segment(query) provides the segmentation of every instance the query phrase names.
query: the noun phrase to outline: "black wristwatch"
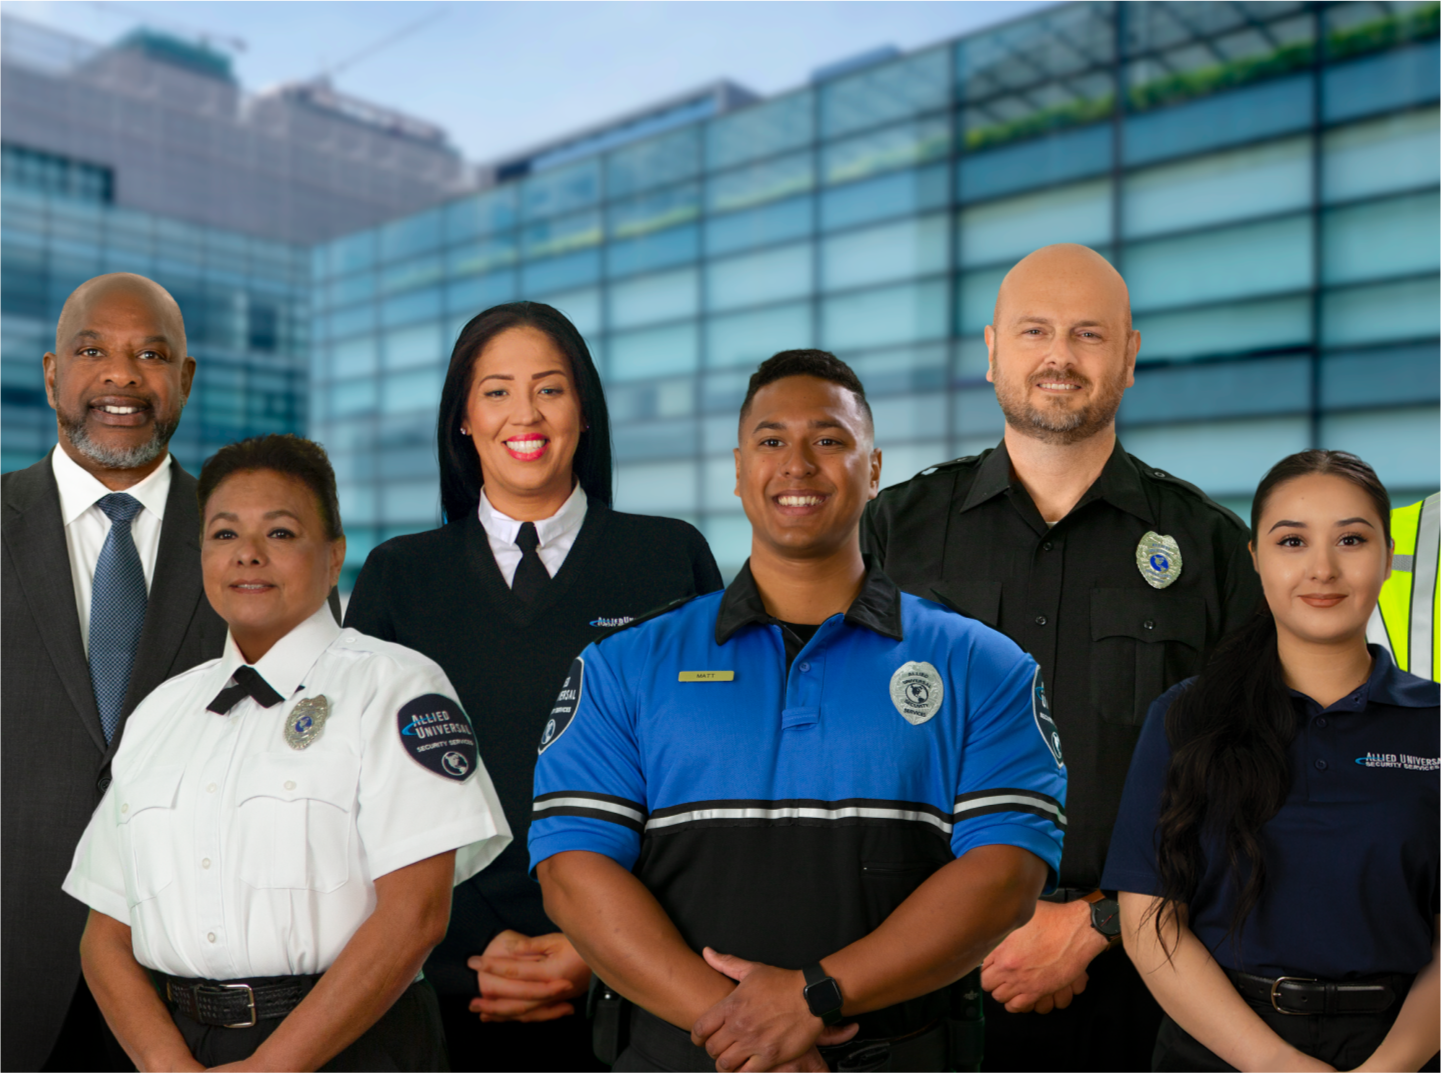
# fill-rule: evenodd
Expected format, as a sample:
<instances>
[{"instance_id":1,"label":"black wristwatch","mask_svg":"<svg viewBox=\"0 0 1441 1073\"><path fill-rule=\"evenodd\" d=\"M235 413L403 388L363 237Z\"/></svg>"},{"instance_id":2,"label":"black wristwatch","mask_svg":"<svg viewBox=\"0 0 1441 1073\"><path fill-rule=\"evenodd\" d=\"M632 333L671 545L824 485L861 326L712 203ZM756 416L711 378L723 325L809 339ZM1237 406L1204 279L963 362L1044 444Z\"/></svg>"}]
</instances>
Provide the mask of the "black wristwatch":
<instances>
[{"instance_id":1,"label":"black wristwatch","mask_svg":"<svg viewBox=\"0 0 1441 1073\"><path fill-rule=\"evenodd\" d=\"M818 963L802 969L806 983L803 994L811 1013L822 1020L827 1027L841 1021L843 1000L838 982L827 974Z\"/></svg>"},{"instance_id":2,"label":"black wristwatch","mask_svg":"<svg viewBox=\"0 0 1441 1073\"><path fill-rule=\"evenodd\" d=\"M1111 898L1103 898L1091 904L1091 926L1109 941L1114 941L1120 934L1119 908L1117 900Z\"/></svg>"}]
</instances>

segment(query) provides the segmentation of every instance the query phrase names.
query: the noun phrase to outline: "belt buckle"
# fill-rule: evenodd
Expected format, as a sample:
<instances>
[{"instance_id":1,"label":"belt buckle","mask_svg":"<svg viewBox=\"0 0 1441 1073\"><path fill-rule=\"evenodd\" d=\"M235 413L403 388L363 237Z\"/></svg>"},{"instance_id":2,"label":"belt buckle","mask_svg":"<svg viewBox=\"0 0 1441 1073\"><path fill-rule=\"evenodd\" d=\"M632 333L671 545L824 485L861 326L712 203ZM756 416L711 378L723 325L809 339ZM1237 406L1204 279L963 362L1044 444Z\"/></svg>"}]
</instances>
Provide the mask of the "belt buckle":
<instances>
[{"instance_id":1,"label":"belt buckle","mask_svg":"<svg viewBox=\"0 0 1441 1073\"><path fill-rule=\"evenodd\" d=\"M250 1017L250 1021L223 1025L229 1029L254 1027L258 1024L257 1007L253 988L247 983L229 983L218 985L224 990L244 990L247 994Z\"/></svg>"},{"instance_id":2,"label":"belt buckle","mask_svg":"<svg viewBox=\"0 0 1441 1073\"><path fill-rule=\"evenodd\" d=\"M1304 1016L1309 1014L1305 1011L1292 1011L1284 1009L1278 1004L1279 990L1281 984L1287 981L1298 982L1318 982L1316 978L1309 978L1281 976L1272 981L1269 994L1270 1002L1273 1008L1279 1013L1286 1015Z\"/></svg>"}]
</instances>

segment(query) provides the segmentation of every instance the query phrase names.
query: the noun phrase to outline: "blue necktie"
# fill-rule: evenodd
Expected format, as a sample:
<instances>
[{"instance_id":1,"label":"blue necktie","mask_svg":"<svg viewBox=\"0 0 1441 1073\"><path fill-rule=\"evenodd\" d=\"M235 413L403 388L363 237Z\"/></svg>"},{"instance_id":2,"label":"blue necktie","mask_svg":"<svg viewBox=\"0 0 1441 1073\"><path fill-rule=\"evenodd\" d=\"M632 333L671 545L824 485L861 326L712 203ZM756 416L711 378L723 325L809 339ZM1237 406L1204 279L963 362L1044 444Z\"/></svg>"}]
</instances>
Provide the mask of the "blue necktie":
<instances>
[{"instance_id":1,"label":"blue necktie","mask_svg":"<svg viewBox=\"0 0 1441 1073\"><path fill-rule=\"evenodd\" d=\"M119 727L132 668L146 613L147 591L142 565L131 531L131 522L143 506L137 499L125 493L112 493L100 499L97 505L113 522L98 558L93 581L89 634L89 661L93 688L107 744L112 740Z\"/></svg>"}]
</instances>

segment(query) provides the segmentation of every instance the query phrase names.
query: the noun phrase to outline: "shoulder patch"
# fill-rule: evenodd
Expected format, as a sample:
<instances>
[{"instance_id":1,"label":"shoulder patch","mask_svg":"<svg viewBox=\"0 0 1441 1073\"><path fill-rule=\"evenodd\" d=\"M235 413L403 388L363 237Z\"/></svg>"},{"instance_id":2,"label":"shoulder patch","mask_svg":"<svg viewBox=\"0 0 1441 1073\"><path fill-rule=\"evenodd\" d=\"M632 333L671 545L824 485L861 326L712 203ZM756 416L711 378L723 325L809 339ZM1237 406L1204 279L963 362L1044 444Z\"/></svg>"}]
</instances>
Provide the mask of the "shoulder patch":
<instances>
[{"instance_id":1,"label":"shoulder patch","mask_svg":"<svg viewBox=\"0 0 1441 1073\"><path fill-rule=\"evenodd\" d=\"M537 754L541 754L563 734L573 720L582 698L584 669L584 659L578 656L574 659L543 730Z\"/></svg>"},{"instance_id":2,"label":"shoulder patch","mask_svg":"<svg viewBox=\"0 0 1441 1073\"><path fill-rule=\"evenodd\" d=\"M1033 677L1032 694L1033 716L1038 730L1048 750L1059 767L1063 768L1064 764L1059 733L1051 715L1041 671L1038 666Z\"/></svg>"},{"instance_id":3,"label":"shoulder patch","mask_svg":"<svg viewBox=\"0 0 1441 1073\"><path fill-rule=\"evenodd\" d=\"M475 734L469 720L457 701L439 694L425 694L408 702L400 708L397 717L398 736L407 753L424 768L440 776L456 781L465 781L477 766L478 751Z\"/></svg>"}]
</instances>

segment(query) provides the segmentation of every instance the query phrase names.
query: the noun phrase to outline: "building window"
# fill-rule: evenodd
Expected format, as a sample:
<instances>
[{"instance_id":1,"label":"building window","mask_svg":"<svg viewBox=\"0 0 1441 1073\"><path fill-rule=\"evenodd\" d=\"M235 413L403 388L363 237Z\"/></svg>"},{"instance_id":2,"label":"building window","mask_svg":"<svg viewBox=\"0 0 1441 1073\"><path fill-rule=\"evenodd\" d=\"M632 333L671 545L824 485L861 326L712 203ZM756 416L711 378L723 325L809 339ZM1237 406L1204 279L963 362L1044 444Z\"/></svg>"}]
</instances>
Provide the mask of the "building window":
<instances>
[{"instance_id":1,"label":"building window","mask_svg":"<svg viewBox=\"0 0 1441 1073\"><path fill-rule=\"evenodd\" d=\"M77 161L66 157L6 143L0 146L0 181L40 191L47 194L65 196L93 202L109 203L113 201L113 171L109 167Z\"/></svg>"}]
</instances>

